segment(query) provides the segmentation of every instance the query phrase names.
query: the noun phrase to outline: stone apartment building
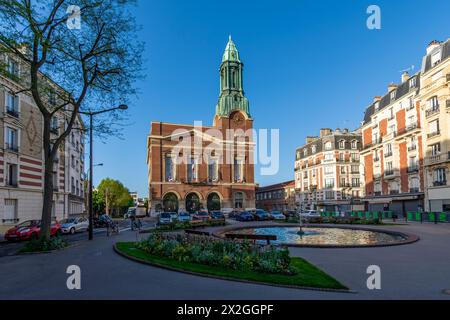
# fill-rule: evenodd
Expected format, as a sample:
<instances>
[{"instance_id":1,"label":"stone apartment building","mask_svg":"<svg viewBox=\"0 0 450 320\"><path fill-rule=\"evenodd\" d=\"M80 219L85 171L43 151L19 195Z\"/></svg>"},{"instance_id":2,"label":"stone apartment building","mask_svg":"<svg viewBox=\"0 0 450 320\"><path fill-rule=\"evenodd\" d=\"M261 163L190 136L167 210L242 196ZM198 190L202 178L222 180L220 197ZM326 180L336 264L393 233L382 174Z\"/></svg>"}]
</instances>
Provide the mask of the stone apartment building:
<instances>
[{"instance_id":1,"label":"stone apartment building","mask_svg":"<svg viewBox=\"0 0 450 320\"><path fill-rule=\"evenodd\" d=\"M420 96L420 106L423 117L423 148L424 152L425 202L425 211L450 212L450 179L448 179L450 172L450 39L444 42L432 41L428 47L422 62Z\"/></svg>"},{"instance_id":2,"label":"stone apartment building","mask_svg":"<svg viewBox=\"0 0 450 320\"><path fill-rule=\"evenodd\" d=\"M356 210L361 209L360 197L363 195L363 189L361 183L359 152L361 148L361 135L359 131L351 132L347 129L341 130L339 129L333 130L325 128L320 130L320 137L307 137L306 144L300 147L296 151L295 166L295 177L296 201L299 205L299 209L304 210L320 210L333 211Z\"/></svg>"},{"instance_id":3,"label":"stone apartment building","mask_svg":"<svg viewBox=\"0 0 450 320\"><path fill-rule=\"evenodd\" d=\"M295 180L285 182L256 188L256 208L261 209L268 211L276 210L284 212L287 211L295 211L297 208L295 198Z\"/></svg>"},{"instance_id":4,"label":"stone apartment building","mask_svg":"<svg viewBox=\"0 0 450 320\"><path fill-rule=\"evenodd\" d=\"M402 76L400 84L390 84L385 95L381 97L376 97L371 105L366 109L363 123L361 128L363 141L363 146L361 153L365 186L365 200L367 204L367 209L376 211L389 210L399 213L403 213L423 208L424 192L423 161L424 154L423 149L422 120L420 108L420 73L411 77L405 72Z\"/></svg>"},{"instance_id":5,"label":"stone apartment building","mask_svg":"<svg viewBox=\"0 0 450 320\"><path fill-rule=\"evenodd\" d=\"M27 81L26 65L21 64L14 56L2 55L0 59L0 65L5 66L0 74L0 226L6 226L22 222L31 219L40 219L42 210L44 163L42 145L42 137L43 131L41 114L30 95L26 92L18 93ZM60 150L54 161L54 172L53 177L54 187L53 216L59 220L68 216L82 214L84 210L83 176L84 168L84 136L81 130L74 130ZM52 134L58 133L63 127L67 119L67 115L61 112L54 117L52 125ZM56 95L52 94L46 103L57 104ZM75 127L83 129L83 123L80 117ZM62 90L56 84L49 81L50 85L57 90Z\"/></svg>"},{"instance_id":6,"label":"stone apartment building","mask_svg":"<svg viewBox=\"0 0 450 320\"><path fill-rule=\"evenodd\" d=\"M253 120L250 114L248 101L244 94L243 85L243 65L235 45L230 36L220 66L220 94L212 126L167 123L163 122L152 122L150 134L147 139L147 155L150 214L154 215L163 211L183 211L194 212L201 209L214 210L255 209L255 194L253 152L254 146L251 135L244 135L253 129ZM231 150L231 160L229 154L223 150ZM229 136L230 130L234 130L235 134Z\"/></svg>"}]
</instances>

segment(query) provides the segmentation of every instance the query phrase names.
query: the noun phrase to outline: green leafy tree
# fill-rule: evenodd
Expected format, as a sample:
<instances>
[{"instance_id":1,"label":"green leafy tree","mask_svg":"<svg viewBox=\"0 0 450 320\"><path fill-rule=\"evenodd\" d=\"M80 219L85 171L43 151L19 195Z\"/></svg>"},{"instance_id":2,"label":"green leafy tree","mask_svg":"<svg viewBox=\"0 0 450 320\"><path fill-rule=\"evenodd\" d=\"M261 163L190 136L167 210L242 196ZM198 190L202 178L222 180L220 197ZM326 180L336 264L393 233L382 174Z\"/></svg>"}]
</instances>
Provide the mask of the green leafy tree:
<instances>
[{"instance_id":1,"label":"green leafy tree","mask_svg":"<svg viewBox=\"0 0 450 320\"><path fill-rule=\"evenodd\" d=\"M133 205L133 200L130 195L129 191L120 181L108 178L101 181L97 189L99 194L103 197L105 206L105 212L109 215L114 215L114 213L120 213L122 208L127 208Z\"/></svg>"},{"instance_id":2,"label":"green leafy tree","mask_svg":"<svg viewBox=\"0 0 450 320\"><path fill-rule=\"evenodd\" d=\"M128 10L129 4L136 2L129 0L0 0L0 53L19 59L23 71L15 81L21 85L13 93L30 95L42 116L43 131L41 140L44 157L44 181L41 236L44 240L49 239L53 196L53 162L59 149L73 129L84 130L83 126L79 125L80 111L98 111L124 104L135 94L134 82L140 76L142 44L136 40L137 27L134 18ZM111 124L120 124L123 119L119 112L113 112L96 119L96 135L106 135L119 132ZM52 119L60 113L64 113L64 121L57 135L53 136L51 128ZM1 74L7 72L4 67L0 66ZM48 79L55 81L58 85L53 84Z\"/></svg>"},{"instance_id":3,"label":"green leafy tree","mask_svg":"<svg viewBox=\"0 0 450 320\"><path fill-rule=\"evenodd\" d=\"M93 210L96 215L99 215L105 212L105 200L103 194L96 190L94 191L93 192Z\"/></svg>"}]
</instances>

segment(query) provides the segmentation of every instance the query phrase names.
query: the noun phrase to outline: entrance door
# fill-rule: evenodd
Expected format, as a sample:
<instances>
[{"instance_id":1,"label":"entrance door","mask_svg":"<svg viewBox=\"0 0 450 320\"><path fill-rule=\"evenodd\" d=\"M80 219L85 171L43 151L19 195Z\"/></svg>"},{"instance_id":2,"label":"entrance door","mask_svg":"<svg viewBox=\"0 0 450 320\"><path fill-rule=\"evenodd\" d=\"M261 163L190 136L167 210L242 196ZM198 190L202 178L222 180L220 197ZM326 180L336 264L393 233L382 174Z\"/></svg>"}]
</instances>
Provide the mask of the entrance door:
<instances>
[{"instance_id":1,"label":"entrance door","mask_svg":"<svg viewBox=\"0 0 450 320\"><path fill-rule=\"evenodd\" d=\"M4 219L6 224L12 224L16 222L17 216L17 200L15 199L5 199L5 208Z\"/></svg>"}]
</instances>

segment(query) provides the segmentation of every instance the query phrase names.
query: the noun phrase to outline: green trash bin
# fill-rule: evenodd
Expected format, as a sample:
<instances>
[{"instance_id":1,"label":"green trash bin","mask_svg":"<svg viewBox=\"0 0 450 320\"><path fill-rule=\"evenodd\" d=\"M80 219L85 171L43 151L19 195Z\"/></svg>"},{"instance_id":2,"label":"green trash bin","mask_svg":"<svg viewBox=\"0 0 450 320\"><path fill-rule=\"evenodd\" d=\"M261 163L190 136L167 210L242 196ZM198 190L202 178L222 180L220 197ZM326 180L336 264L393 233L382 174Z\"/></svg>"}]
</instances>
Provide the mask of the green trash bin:
<instances>
[{"instance_id":1,"label":"green trash bin","mask_svg":"<svg viewBox=\"0 0 450 320\"><path fill-rule=\"evenodd\" d=\"M421 213L420 212L416 212L415 214L416 218L416 221L421 221Z\"/></svg>"},{"instance_id":2,"label":"green trash bin","mask_svg":"<svg viewBox=\"0 0 450 320\"><path fill-rule=\"evenodd\" d=\"M413 212L407 212L407 218L409 221L413 221L414 219L414 217Z\"/></svg>"},{"instance_id":3,"label":"green trash bin","mask_svg":"<svg viewBox=\"0 0 450 320\"><path fill-rule=\"evenodd\" d=\"M358 218L362 218L363 214L362 212L358 212L357 214Z\"/></svg>"},{"instance_id":4,"label":"green trash bin","mask_svg":"<svg viewBox=\"0 0 450 320\"><path fill-rule=\"evenodd\" d=\"M447 222L447 217L446 213L440 213L439 216L439 222Z\"/></svg>"},{"instance_id":5,"label":"green trash bin","mask_svg":"<svg viewBox=\"0 0 450 320\"><path fill-rule=\"evenodd\" d=\"M370 219L371 215L371 212L365 212L365 217L366 219Z\"/></svg>"},{"instance_id":6,"label":"green trash bin","mask_svg":"<svg viewBox=\"0 0 450 320\"><path fill-rule=\"evenodd\" d=\"M428 221L430 222L434 222L435 220L435 214L433 213L428 213Z\"/></svg>"},{"instance_id":7,"label":"green trash bin","mask_svg":"<svg viewBox=\"0 0 450 320\"><path fill-rule=\"evenodd\" d=\"M378 220L379 218L379 213L377 212L373 212L373 218L374 220Z\"/></svg>"},{"instance_id":8,"label":"green trash bin","mask_svg":"<svg viewBox=\"0 0 450 320\"><path fill-rule=\"evenodd\" d=\"M355 212L351 212L350 215L352 218L355 217Z\"/></svg>"}]
</instances>

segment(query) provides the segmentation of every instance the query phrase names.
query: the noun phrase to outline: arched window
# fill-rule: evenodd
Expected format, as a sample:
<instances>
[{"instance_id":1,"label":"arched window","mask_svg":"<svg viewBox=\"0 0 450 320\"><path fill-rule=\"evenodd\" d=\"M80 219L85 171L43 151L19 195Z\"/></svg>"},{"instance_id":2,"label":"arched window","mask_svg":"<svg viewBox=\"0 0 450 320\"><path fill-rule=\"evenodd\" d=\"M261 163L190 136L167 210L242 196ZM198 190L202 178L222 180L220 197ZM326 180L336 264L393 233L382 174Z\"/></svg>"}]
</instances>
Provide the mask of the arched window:
<instances>
[{"instance_id":1,"label":"arched window","mask_svg":"<svg viewBox=\"0 0 450 320\"><path fill-rule=\"evenodd\" d=\"M163 199L163 206L164 212L178 212L178 199L177 195L171 192L166 194Z\"/></svg>"},{"instance_id":2,"label":"arched window","mask_svg":"<svg viewBox=\"0 0 450 320\"><path fill-rule=\"evenodd\" d=\"M189 193L186 197L186 201L185 206L186 204L186 209L189 213L193 213L199 211L200 209L200 201L199 196L195 193Z\"/></svg>"},{"instance_id":3,"label":"arched window","mask_svg":"<svg viewBox=\"0 0 450 320\"><path fill-rule=\"evenodd\" d=\"M212 193L208 195L207 202L207 207L208 211L217 211L221 209L221 203L219 195L216 193Z\"/></svg>"}]
</instances>

